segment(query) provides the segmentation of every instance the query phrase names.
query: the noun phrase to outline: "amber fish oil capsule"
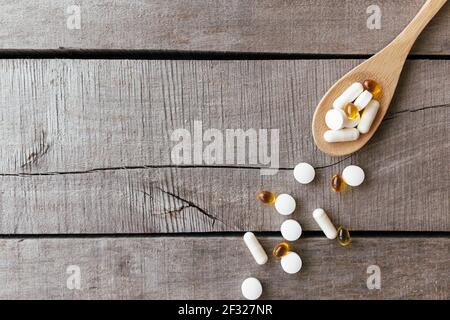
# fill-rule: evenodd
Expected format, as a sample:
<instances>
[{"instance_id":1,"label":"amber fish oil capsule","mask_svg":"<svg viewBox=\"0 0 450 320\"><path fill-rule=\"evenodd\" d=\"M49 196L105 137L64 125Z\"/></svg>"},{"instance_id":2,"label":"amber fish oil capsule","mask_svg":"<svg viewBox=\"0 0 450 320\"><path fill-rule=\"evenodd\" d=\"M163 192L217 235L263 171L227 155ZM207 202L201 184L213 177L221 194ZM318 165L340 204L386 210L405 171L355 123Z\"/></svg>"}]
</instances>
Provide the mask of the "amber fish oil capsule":
<instances>
[{"instance_id":1,"label":"amber fish oil capsule","mask_svg":"<svg viewBox=\"0 0 450 320\"><path fill-rule=\"evenodd\" d=\"M342 246L346 246L350 244L351 242L351 238L349 230L342 226L339 226L338 230L337 231L337 237L338 241Z\"/></svg>"},{"instance_id":2,"label":"amber fish oil capsule","mask_svg":"<svg viewBox=\"0 0 450 320\"><path fill-rule=\"evenodd\" d=\"M280 259L288 253L290 249L289 244L286 242L281 242L276 245L275 246L272 252L272 254L276 259Z\"/></svg>"},{"instance_id":3,"label":"amber fish oil capsule","mask_svg":"<svg viewBox=\"0 0 450 320\"><path fill-rule=\"evenodd\" d=\"M341 175L337 174L334 174L330 181L330 186L333 192L343 192L346 188L347 185Z\"/></svg>"},{"instance_id":4,"label":"amber fish oil capsule","mask_svg":"<svg viewBox=\"0 0 450 320\"><path fill-rule=\"evenodd\" d=\"M359 110L356 105L350 102L344 106L343 110L348 120L354 120L358 118L359 116Z\"/></svg>"},{"instance_id":5,"label":"amber fish oil capsule","mask_svg":"<svg viewBox=\"0 0 450 320\"><path fill-rule=\"evenodd\" d=\"M257 197L263 204L267 204L270 205L274 204L274 203L276 199L276 195L275 194L271 192L266 190L263 190L258 192Z\"/></svg>"},{"instance_id":6,"label":"amber fish oil capsule","mask_svg":"<svg viewBox=\"0 0 450 320\"><path fill-rule=\"evenodd\" d=\"M364 90L366 90L372 93L374 99L379 100L381 97L382 93L382 89L380 85L375 81L370 79L363 81L363 86Z\"/></svg>"}]
</instances>

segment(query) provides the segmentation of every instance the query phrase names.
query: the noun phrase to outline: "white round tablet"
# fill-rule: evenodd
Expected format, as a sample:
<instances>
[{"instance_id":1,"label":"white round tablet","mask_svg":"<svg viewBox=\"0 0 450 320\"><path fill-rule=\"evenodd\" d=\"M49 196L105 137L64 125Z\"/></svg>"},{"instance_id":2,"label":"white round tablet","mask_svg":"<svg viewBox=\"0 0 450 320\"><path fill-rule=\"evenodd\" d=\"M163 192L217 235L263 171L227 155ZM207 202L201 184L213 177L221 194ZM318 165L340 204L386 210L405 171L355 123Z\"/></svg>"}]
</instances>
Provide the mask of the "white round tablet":
<instances>
[{"instance_id":1,"label":"white round tablet","mask_svg":"<svg viewBox=\"0 0 450 320\"><path fill-rule=\"evenodd\" d=\"M345 168L342 173L342 177L345 182L349 185L354 187L359 186L363 182L365 178L365 174L363 170L359 167L354 165L350 165Z\"/></svg>"},{"instance_id":2,"label":"white round tablet","mask_svg":"<svg viewBox=\"0 0 450 320\"><path fill-rule=\"evenodd\" d=\"M325 122L328 127L332 130L338 130L343 128L345 123L345 115L343 111L339 109L330 109L326 114L325 118Z\"/></svg>"},{"instance_id":3,"label":"white round tablet","mask_svg":"<svg viewBox=\"0 0 450 320\"><path fill-rule=\"evenodd\" d=\"M293 213L296 207L296 203L294 198L291 196L287 194L279 194L276 199L274 206L278 213L282 215L289 215Z\"/></svg>"},{"instance_id":4,"label":"white round tablet","mask_svg":"<svg viewBox=\"0 0 450 320\"><path fill-rule=\"evenodd\" d=\"M294 178L300 183L305 184L307 184L314 180L315 175L315 171L314 167L307 163L300 163L295 166L293 174L294 174Z\"/></svg>"},{"instance_id":5,"label":"white round tablet","mask_svg":"<svg viewBox=\"0 0 450 320\"><path fill-rule=\"evenodd\" d=\"M242 293L245 298L249 300L255 300L259 298L261 296L262 292L262 286L259 280L253 277L248 277L250 278L245 279L242 284L241 287Z\"/></svg>"},{"instance_id":6,"label":"white round tablet","mask_svg":"<svg viewBox=\"0 0 450 320\"><path fill-rule=\"evenodd\" d=\"M296 220L290 219L283 222L280 229L281 229L281 233L284 239L288 241L295 241L299 239L302 233L302 229L300 224Z\"/></svg>"},{"instance_id":7,"label":"white round tablet","mask_svg":"<svg viewBox=\"0 0 450 320\"><path fill-rule=\"evenodd\" d=\"M300 257L297 253L293 252L289 252L289 253L282 257L281 260L281 265L283 269L286 273L293 274L299 272L302 266L302 261Z\"/></svg>"}]
</instances>

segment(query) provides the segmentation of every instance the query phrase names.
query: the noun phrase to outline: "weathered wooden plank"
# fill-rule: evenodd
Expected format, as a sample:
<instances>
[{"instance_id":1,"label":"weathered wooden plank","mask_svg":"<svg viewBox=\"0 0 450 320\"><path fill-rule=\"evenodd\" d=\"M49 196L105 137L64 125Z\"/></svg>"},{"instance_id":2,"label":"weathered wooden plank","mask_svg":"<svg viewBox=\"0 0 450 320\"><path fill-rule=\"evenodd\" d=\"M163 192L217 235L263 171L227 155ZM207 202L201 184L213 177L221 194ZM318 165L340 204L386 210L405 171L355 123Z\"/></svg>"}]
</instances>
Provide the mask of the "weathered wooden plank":
<instances>
[{"instance_id":1,"label":"weathered wooden plank","mask_svg":"<svg viewBox=\"0 0 450 320\"><path fill-rule=\"evenodd\" d=\"M318 166L324 166L337 161L317 151L312 140L310 126L313 111L322 95L337 78L357 64L359 60L251 61L142 61L66 60L2 60L0 64L0 130L0 173L26 173L78 171L99 168L171 164L171 150L177 144L170 139L173 130L185 128L193 134L195 121L202 122L203 130L215 128L225 133L225 129L280 129L280 167L292 167L301 159L307 160ZM405 155L413 158L412 152L428 153L430 148L440 147L444 152L448 146L448 120L446 107L450 104L450 77L450 61L416 60L408 63L391 108L391 120L380 133L377 142L383 139L383 144L371 154L367 147L359 154L366 163L378 152L388 159L399 153L399 139L412 135L423 142ZM426 135L420 139L425 130L442 133ZM245 165L254 166L246 159ZM422 117L431 117L428 122Z\"/></svg>"},{"instance_id":2,"label":"weathered wooden plank","mask_svg":"<svg viewBox=\"0 0 450 320\"><path fill-rule=\"evenodd\" d=\"M383 0L376 3L381 10L381 29L370 30L366 22L373 13L366 10L375 3L369 0L351 0L342 5L333 0L309 1L305 0L297 1L272 0L256 1L237 1L219 0L214 2L198 0L177 0L173 1L151 0L132 2L125 0L110 1L104 0L72 2L67 0L51 1L3 1L0 13L1 28L0 33L0 49L56 49L61 48L102 49L132 49L255 52L311 53L332 54L365 54L377 52L396 36L411 20L423 4L425 0ZM446 5L422 35L412 52L418 54L450 54L450 5ZM77 30L73 22L78 10L73 8L74 3L80 9L81 29ZM67 19L72 27L68 28Z\"/></svg>"},{"instance_id":3,"label":"weathered wooden plank","mask_svg":"<svg viewBox=\"0 0 450 320\"><path fill-rule=\"evenodd\" d=\"M319 230L310 213L317 207L325 208L336 225L343 224L354 230L373 230L450 231L448 174L439 171L447 166L448 159L423 154L423 160L410 163L409 158L402 158L400 152L398 163L406 162L397 166L374 159L371 165L364 163L367 179L364 185L340 195L333 193L328 186L329 177L351 163L349 159L337 165L318 170L316 180L311 185L303 186L294 181L291 170L281 171L275 176L261 176L259 170L232 168L171 168L95 171L78 174L66 174L22 176L3 176L0 180L0 233L6 234L89 233L113 233L239 231L251 230L278 231L283 219L272 207L260 205L255 196L258 190L268 189L278 193L291 193L297 200L299 209L291 216L299 220L305 230Z\"/></svg>"},{"instance_id":4,"label":"weathered wooden plank","mask_svg":"<svg viewBox=\"0 0 450 320\"><path fill-rule=\"evenodd\" d=\"M294 276L285 274L276 260L272 259L264 266L256 265L240 237L228 237L182 238L139 238L49 239L0 239L0 298L5 299L212 299L241 299L240 284L247 276L258 277L264 286L264 299L449 299L448 282L450 257L449 252L450 238L355 238L350 247L342 248L334 241L329 241L323 238L306 238L293 247L302 256L303 264L301 272ZM371 264L380 267L381 288L369 290L367 286L368 268ZM78 266L80 273L80 290L68 290L67 279L74 273L73 268L66 274L68 266ZM261 240L268 252L279 238L272 237Z\"/></svg>"},{"instance_id":5,"label":"weathered wooden plank","mask_svg":"<svg viewBox=\"0 0 450 320\"><path fill-rule=\"evenodd\" d=\"M332 159L317 151L311 138L310 123L314 106L331 83L358 62L345 60L303 61L67 61L9 60L0 62L0 180L1 233L78 233L219 231L236 230L278 230L281 219L271 208L263 208L254 198L256 191L262 188L291 193L299 199L299 210L295 215L307 230L318 230L309 213L318 205L327 209L336 223L343 223L356 230L449 230L449 179L447 167L450 154L449 141L449 61L409 61L392 107L392 111L368 146L348 159ZM301 186L294 181L290 170L283 170L274 176L260 176L259 164L213 164L211 169L194 164L185 168L174 166L169 156L175 143L170 141L170 133L177 128L192 129L194 120L203 121L204 128L280 129L280 165L286 169L293 168L297 162L307 161L319 168L316 181L311 186ZM368 175L365 185L340 196L328 191L327 179L350 163L362 165Z\"/></svg>"}]
</instances>

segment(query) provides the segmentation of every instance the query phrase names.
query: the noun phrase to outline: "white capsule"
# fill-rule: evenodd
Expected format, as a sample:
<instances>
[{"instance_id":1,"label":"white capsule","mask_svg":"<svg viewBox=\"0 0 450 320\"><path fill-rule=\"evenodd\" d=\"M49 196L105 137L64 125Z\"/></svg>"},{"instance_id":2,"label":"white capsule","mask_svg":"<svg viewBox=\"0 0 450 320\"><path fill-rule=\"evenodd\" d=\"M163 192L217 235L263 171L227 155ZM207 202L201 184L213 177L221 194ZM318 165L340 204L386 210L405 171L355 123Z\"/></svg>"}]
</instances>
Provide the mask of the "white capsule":
<instances>
[{"instance_id":1,"label":"white capsule","mask_svg":"<svg viewBox=\"0 0 450 320\"><path fill-rule=\"evenodd\" d=\"M245 298L249 300L255 300L259 298L261 296L262 292L262 286L259 280L253 277L248 277L250 278L245 279L242 284L241 287L242 293Z\"/></svg>"},{"instance_id":2,"label":"white capsule","mask_svg":"<svg viewBox=\"0 0 450 320\"><path fill-rule=\"evenodd\" d=\"M364 91L363 85L359 82L355 82L344 91L333 103L333 108L342 109L347 103L352 102Z\"/></svg>"},{"instance_id":3,"label":"white capsule","mask_svg":"<svg viewBox=\"0 0 450 320\"><path fill-rule=\"evenodd\" d=\"M372 99L373 95L372 93L366 90L362 92L355 101L354 104L360 111L366 107Z\"/></svg>"},{"instance_id":4,"label":"white capsule","mask_svg":"<svg viewBox=\"0 0 450 320\"><path fill-rule=\"evenodd\" d=\"M334 130L338 130L343 128L345 123L346 118L344 112L339 109L330 109L326 114L325 118L325 122L329 129Z\"/></svg>"},{"instance_id":5,"label":"white capsule","mask_svg":"<svg viewBox=\"0 0 450 320\"><path fill-rule=\"evenodd\" d=\"M295 211L296 205L295 199L291 196L287 194L280 194L276 199L274 204L276 211L282 215L289 215L293 213Z\"/></svg>"},{"instance_id":6,"label":"white capsule","mask_svg":"<svg viewBox=\"0 0 450 320\"><path fill-rule=\"evenodd\" d=\"M320 208L318 208L313 211L313 217L316 222L322 230L328 239L335 239L337 235L337 231L335 227L324 210Z\"/></svg>"},{"instance_id":7,"label":"white capsule","mask_svg":"<svg viewBox=\"0 0 450 320\"><path fill-rule=\"evenodd\" d=\"M294 274L300 271L300 270L302 266L302 261L300 257L297 253L291 251L281 258L281 265L284 271L289 274Z\"/></svg>"},{"instance_id":8,"label":"white capsule","mask_svg":"<svg viewBox=\"0 0 450 320\"><path fill-rule=\"evenodd\" d=\"M359 167L354 165L350 165L345 168L342 173L342 177L346 184L347 184L354 187L361 185L365 178L365 174L362 168Z\"/></svg>"},{"instance_id":9,"label":"white capsule","mask_svg":"<svg viewBox=\"0 0 450 320\"><path fill-rule=\"evenodd\" d=\"M307 163L300 163L295 166L293 173L294 177L299 183L303 184L307 184L311 182L314 179L315 175L315 171L314 167Z\"/></svg>"},{"instance_id":10,"label":"white capsule","mask_svg":"<svg viewBox=\"0 0 450 320\"><path fill-rule=\"evenodd\" d=\"M244 241L251 253L257 263L257 264L261 265L265 264L268 260L268 257L266 253L256 237L252 232L246 232L243 237Z\"/></svg>"},{"instance_id":11,"label":"white capsule","mask_svg":"<svg viewBox=\"0 0 450 320\"><path fill-rule=\"evenodd\" d=\"M324 133L324 137L325 141L330 142L337 142L354 141L358 139L359 137L359 132L357 129L353 128L343 128L345 129L335 130L329 130Z\"/></svg>"},{"instance_id":12,"label":"white capsule","mask_svg":"<svg viewBox=\"0 0 450 320\"><path fill-rule=\"evenodd\" d=\"M380 106L380 103L376 100L371 100L371 101L366 107L363 112L361 116L361 119L358 125L357 129L358 129L360 133L364 134L368 132L375 118L377 113Z\"/></svg>"},{"instance_id":13,"label":"white capsule","mask_svg":"<svg viewBox=\"0 0 450 320\"><path fill-rule=\"evenodd\" d=\"M288 241L295 241L299 239L302 233L302 228L300 224L296 220L290 219L283 222L280 229L283 237L285 239Z\"/></svg>"}]
</instances>

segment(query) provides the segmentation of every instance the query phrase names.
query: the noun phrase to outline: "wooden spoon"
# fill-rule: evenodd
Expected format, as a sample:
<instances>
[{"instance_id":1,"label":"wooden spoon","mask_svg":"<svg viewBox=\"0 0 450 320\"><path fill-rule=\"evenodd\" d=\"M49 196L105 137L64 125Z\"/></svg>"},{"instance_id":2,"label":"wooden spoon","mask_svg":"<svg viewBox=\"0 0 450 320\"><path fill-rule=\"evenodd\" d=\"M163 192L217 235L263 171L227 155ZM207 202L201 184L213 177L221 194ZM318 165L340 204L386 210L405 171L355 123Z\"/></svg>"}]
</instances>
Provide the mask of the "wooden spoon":
<instances>
[{"instance_id":1,"label":"wooden spoon","mask_svg":"<svg viewBox=\"0 0 450 320\"><path fill-rule=\"evenodd\" d=\"M312 129L314 140L319 149L332 156L341 156L350 154L358 150L366 144L376 131L387 111L395 91L404 63L411 48L418 36L429 22L448 0L428 0L415 17L405 29L386 47L378 53L349 72L334 84L325 95L319 103L314 114L312 124ZM325 123L325 115L328 110L332 108L333 101L349 86L355 82L362 82L367 79L372 79L382 86L382 95L380 99L380 107L372 125L368 133L359 135L361 136L355 141L330 143L325 141L323 137L325 131L329 130Z\"/></svg>"}]
</instances>

